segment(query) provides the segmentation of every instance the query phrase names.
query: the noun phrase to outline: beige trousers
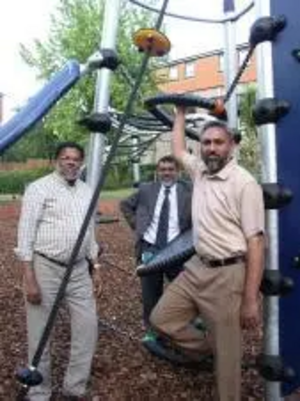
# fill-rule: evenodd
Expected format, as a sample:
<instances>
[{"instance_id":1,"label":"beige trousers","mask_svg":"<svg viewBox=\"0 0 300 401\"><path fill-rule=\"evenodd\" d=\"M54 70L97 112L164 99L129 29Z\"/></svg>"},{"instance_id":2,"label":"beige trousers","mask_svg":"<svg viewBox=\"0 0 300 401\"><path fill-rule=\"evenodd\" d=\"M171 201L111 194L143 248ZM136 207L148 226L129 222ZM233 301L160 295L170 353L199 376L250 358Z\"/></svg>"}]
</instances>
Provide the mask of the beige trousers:
<instances>
[{"instance_id":1,"label":"beige trousers","mask_svg":"<svg viewBox=\"0 0 300 401\"><path fill-rule=\"evenodd\" d=\"M220 401L241 401L241 340L240 317L240 308L245 276L245 267L242 263L218 268L209 268L204 266L196 255L187 264L186 270L182 273L169 285L151 314L150 321L156 329L170 338L179 346L189 351L196 351L207 350L207 343L196 329L189 323L200 314L205 320L211 333L212 346L214 351L217 386L217 394L216 399Z\"/></svg>"},{"instance_id":2,"label":"beige trousers","mask_svg":"<svg viewBox=\"0 0 300 401\"><path fill-rule=\"evenodd\" d=\"M95 301L94 299L92 281L89 275L86 260L75 265L67 287L64 302L69 309L71 322L71 342L69 363L64 380L64 390L67 394L78 395L83 395L86 390L86 385L89 378L92 360L95 351L98 335L98 326ZM34 260L34 267L36 275L42 294L42 301L41 305L33 305L26 302L28 341L29 364L31 362L46 323L61 281L65 272L65 268L57 265L37 255ZM38 369L43 375L43 383L39 386L30 388L29 396L31 401L49 401L51 394L51 383L49 342L42 356Z\"/></svg>"}]
</instances>

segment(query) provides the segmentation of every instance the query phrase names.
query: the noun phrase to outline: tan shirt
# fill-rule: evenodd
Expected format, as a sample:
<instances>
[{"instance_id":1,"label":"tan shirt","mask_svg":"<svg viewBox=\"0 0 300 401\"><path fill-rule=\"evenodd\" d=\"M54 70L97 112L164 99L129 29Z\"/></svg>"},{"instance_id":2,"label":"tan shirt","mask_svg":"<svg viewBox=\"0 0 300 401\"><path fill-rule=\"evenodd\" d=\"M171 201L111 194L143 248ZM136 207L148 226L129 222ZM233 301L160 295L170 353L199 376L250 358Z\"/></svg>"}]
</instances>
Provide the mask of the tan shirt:
<instances>
[{"instance_id":1,"label":"tan shirt","mask_svg":"<svg viewBox=\"0 0 300 401\"><path fill-rule=\"evenodd\" d=\"M208 175L205 165L196 157L186 152L182 160L184 166L190 174L194 184L192 203L193 237L196 250L199 255L211 259L218 259L247 253L247 239L260 232L264 232L264 205L261 187L257 183L254 178L233 159L219 172L213 175Z\"/></svg>"}]
</instances>

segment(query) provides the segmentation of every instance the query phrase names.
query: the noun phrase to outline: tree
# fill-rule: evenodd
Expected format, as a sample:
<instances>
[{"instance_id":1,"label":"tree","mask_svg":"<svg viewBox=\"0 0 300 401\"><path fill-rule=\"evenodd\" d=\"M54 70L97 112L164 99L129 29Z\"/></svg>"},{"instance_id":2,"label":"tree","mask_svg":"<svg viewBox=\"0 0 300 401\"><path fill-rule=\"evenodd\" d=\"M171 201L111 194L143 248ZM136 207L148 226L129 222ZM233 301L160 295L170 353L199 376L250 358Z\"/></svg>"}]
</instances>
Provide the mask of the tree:
<instances>
[{"instance_id":1,"label":"tree","mask_svg":"<svg viewBox=\"0 0 300 401\"><path fill-rule=\"evenodd\" d=\"M100 45L104 10L104 0L60 0L59 5L52 16L49 37L46 41L35 40L31 49L25 46L21 46L21 54L26 63L37 70L37 76L41 79L48 79L54 73L61 69L67 60L75 59L84 64ZM87 138L84 129L75 124L84 113L90 113L93 109L96 74L86 76L53 108L45 120L45 128L56 137L62 140L70 139L85 143ZM142 58L132 43L132 33L141 27L153 27L155 14L132 6L123 0L121 11L117 44L117 52L123 64L130 72L131 76L135 77ZM111 99L111 106L122 111L127 101L127 95L130 91L127 82L120 73L115 73L112 80ZM150 74L148 72L141 89L144 94L150 94L156 91L156 87Z\"/></svg>"},{"instance_id":2,"label":"tree","mask_svg":"<svg viewBox=\"0 0 300 401\"><path fill-rule=\"evenodd\" d=\"M256 126L253 117L253 108L255 104L256 100L256 86L249 86L245 92L241 96L239 104L239 115L241 127L242 134L242 138L239 157L241 164L251 172L259 179L261 172L261 164L260 145L259 140L257 134Z\"/></svg>"}]
</instances>

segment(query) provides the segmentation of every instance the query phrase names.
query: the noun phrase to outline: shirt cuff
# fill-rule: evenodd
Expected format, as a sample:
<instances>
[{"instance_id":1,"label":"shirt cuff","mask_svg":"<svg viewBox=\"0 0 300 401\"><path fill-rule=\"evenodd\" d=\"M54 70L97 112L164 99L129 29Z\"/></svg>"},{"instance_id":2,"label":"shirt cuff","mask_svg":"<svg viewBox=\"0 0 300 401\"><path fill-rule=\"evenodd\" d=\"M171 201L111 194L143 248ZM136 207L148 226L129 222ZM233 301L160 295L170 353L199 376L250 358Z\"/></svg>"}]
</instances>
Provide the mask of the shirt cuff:
<instances>
[{"instance_id":1,"label":"shirt cuff","mask_svg":"<svg viewBox=\"0 0 300 401\"><path fill-rule=\"evenodd\" d=\"M21 250L18 248L14 248L14 252L18 259L19 260L23 262L32 262L33 258L33 252L28 252Z\"/></svg>"}]
</instances>

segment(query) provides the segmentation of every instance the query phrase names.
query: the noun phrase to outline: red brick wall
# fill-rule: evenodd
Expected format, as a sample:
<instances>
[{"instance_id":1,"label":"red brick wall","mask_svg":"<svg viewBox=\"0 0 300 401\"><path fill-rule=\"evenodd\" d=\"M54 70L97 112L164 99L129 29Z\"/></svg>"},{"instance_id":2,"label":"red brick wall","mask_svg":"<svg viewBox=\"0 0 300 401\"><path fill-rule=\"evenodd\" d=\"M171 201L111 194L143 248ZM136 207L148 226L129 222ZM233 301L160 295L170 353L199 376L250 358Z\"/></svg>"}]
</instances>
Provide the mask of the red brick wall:
<instances>
[{"instance_id":1,"label":"red brick wall","mask_svg":"<svg viewBox=\"0 0 300 401\"><path fill-rule=\"evenodd\" d=\"M23 170L34 170L40 168L47 167L51 165L51 163L49 160L35 159L28 159L27 162L22 163L16 162L0 162L0 171L4 171Z\"/></svg>"},{"instance_id":2,"label":"red brick wall","mask_svg":"<svg viewBox=\"0 0 300 401\"><path fill-rule=\"evenodd\" d=\"M219 54L201 57L194 61L195 65L195 76L190 78L185 78L185 63L183 62L177 65L178 69L178 79L174 80L168 80L168 67L162 68L161 70L157 70L157 74L163 82L159 84L159 89L167 93L179 93L203 91L224 86L224 75L222 71L220 71L220 63ZM241 83L250 83L256 81L256 69L254 57L252 58L249 65L244 72L240 80Z\"/></svg>"}]
</instances>

